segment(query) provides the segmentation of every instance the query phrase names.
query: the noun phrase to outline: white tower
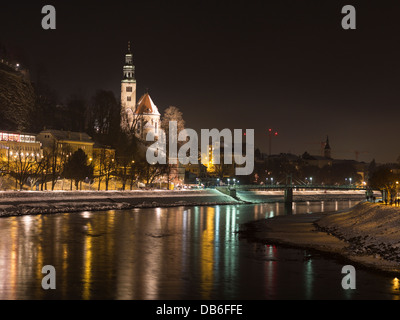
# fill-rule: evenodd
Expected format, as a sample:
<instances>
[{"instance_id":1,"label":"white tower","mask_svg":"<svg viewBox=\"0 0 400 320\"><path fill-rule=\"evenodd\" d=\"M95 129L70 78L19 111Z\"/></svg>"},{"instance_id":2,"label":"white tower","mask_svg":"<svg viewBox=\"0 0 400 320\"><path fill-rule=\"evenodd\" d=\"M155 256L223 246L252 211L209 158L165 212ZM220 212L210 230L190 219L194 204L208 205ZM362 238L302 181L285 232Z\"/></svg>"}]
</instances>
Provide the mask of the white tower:
<instances>
[{"instance_id":1,"label":"white tower","mask_svg":"<svg viewBox=\"0 0 400 320\"><path fill-rule=\"evenodd\" d=\"M133 54L131 53L130 42L128 42L128 51L125 56L125 63L123 67L123 78L121 82L121 127L124 129L128 129L127 125L131 125L133 121L133 116L136 110L136 90L135 67L133 64Z\"/></svg>"}]
</instances>

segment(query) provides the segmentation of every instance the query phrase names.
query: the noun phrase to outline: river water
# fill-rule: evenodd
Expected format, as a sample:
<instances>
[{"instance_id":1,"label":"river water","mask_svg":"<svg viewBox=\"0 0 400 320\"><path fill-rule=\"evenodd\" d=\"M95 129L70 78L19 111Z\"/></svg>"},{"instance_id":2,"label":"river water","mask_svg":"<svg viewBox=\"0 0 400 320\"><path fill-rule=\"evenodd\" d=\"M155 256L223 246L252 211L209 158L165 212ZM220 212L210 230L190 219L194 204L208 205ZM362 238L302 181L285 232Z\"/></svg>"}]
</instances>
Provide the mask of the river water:
<instances>
[{"instance_id":1,"label":"river water","mask_svg":"<svg viewBox=\"0 0 400 320\"><path fill-rule=\"evenodd\" d=\"M240 224L254 220L272 217L276 215L335 211L352 207L358 201L326 201L298 202L288 209L281 203L262 204L138 209L122 211L87 212L0 218L0 299L178 299L364 299L399 299L399 279L363 269L356 269L356 290L344 290L341 285L342 278L341 269L345 263L313 252L265 244L252 243L239 239L237 232ZM44 290L41 284L43 276L42 267L46 265L53 265L56 271L56 290Z\"/></svg>"}]
</instances>

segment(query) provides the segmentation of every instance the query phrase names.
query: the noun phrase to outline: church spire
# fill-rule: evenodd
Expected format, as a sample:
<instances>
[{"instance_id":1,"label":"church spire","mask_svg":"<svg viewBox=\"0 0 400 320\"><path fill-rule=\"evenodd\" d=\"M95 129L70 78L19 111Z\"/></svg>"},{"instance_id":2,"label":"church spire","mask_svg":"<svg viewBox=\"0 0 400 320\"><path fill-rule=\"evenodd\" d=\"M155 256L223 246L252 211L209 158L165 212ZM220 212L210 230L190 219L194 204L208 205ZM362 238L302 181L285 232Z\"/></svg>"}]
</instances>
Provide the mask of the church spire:
<instances>
[{"instance_id":1,"label":"church spire","mask_svg":"<svg viewBox=\"0 0 400 320\"><path fill-rule=\"evenodd\" d=\"M329 143L329 138L327 135L324 151L324 157L327 158L331 158L331 149Z\"/></svg>"},{"instance_id":2,"label":"church spire","mask_svg":"<svg viewBox=\"0 0 400 320\"><path fill-rule=\"evenodd\" d=\"M135 73L135 68L133 64L133 55L131 51L131 44L129 40L128 43L128 51L125 55L125 64L123 68L123 80L134 81L135 81L135 76L134 71Z\"/></svg>"},{"instance_id":3,"label":"church spire","mask_svg":"<svg viewBox=\"0 0 400 320\"><path fill-rule=\"evenodd\" d=\"M325 149L330 149L329 141L329 137L327 136L325 145Z\"/></svg>"},{"instance_id":4,"label":"church spire","mask_svg":"<svg viewBox=\"0 0 400 320\"><path fill-rule=\"evenodd\" d=\"M133 64L133 55L131 49L131 43L132 42L128 41L128 50L125 54L125 62L123 68L123 78L121 82L121 126L124 130L128 130L132 124L133 119L133 115L136 109L136 90L135 67Z\"/></svg>"},{"instance_id":5,"label":"church spire","mask_svg":"<svg viewBox=\"0 0 400 320\"><path fill-rule=\"evenodd\" d=\"M125 65L129 65L129 66L133 65L133 55L131 51L131 44L129 40L128 43L128 50L125 56Z\"/></svg>"}]
</instances>

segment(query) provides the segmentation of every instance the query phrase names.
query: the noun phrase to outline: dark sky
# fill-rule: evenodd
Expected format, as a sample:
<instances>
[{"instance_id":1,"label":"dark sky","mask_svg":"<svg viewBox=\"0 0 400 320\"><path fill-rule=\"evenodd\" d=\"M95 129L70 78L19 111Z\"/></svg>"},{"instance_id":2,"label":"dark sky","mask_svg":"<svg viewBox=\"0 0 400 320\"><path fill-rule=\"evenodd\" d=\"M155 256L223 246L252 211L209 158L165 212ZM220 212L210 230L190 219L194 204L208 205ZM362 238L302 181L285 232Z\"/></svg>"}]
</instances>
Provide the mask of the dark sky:
<instances>
[{"instance_id":1,"label":"dark sky","mask_svg":"<svg viewBox=\"0 0 400 320\"><path fill-rule=\"evenodd\" d=\"M47 71L49 82L62 98L80 91L89 97L98 89L113 90L118 98L123 65L128 39L132 42L139 98L147 88L160 111L171 105L179 107L184 115L186 126L197 130L201 128L255 128L257 146L267 153L268 148L267 129L279 130L279 136L273 139L272 152L310 153L319 155L321 142L329 135L333 158L355 159L355 152L360 151L359 160L369 161L374 158L379 162L395 162L400 153L399 137L400 117L399 99L400 65L400 1L339 1L335 0L269 1L152 1L74 1L15 1L2 6L0 13L0 40L24 55L35 81L35 73L39 66ZM46 4L53 4L57 11L57 29L48 31L41 29L41 7ZM342 7L347 4L354 5L357 11L357 30L345 30L341 29Z\"/></svg>"}]
</instances>

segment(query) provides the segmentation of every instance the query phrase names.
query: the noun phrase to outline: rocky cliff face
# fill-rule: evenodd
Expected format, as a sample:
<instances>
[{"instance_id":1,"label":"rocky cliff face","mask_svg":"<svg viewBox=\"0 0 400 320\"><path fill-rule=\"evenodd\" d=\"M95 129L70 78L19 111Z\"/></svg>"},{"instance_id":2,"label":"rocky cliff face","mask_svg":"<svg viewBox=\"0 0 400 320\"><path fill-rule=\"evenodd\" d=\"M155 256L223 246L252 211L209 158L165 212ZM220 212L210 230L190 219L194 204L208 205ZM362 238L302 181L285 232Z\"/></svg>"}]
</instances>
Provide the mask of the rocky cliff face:
<instances>
[{"instance_id":1,"label":"rocky cliff face","mask_svg":"<svg viewBox=\"0 0 400 320\"><path fill-rule=\"evenodd\" d=\"M12 68L0 62L0 130L21 131L26 131L30 129L31 125L31 119L35 104L35 92L33 87L23 73L16 71Z\"/></svg>"}]
</instances>

